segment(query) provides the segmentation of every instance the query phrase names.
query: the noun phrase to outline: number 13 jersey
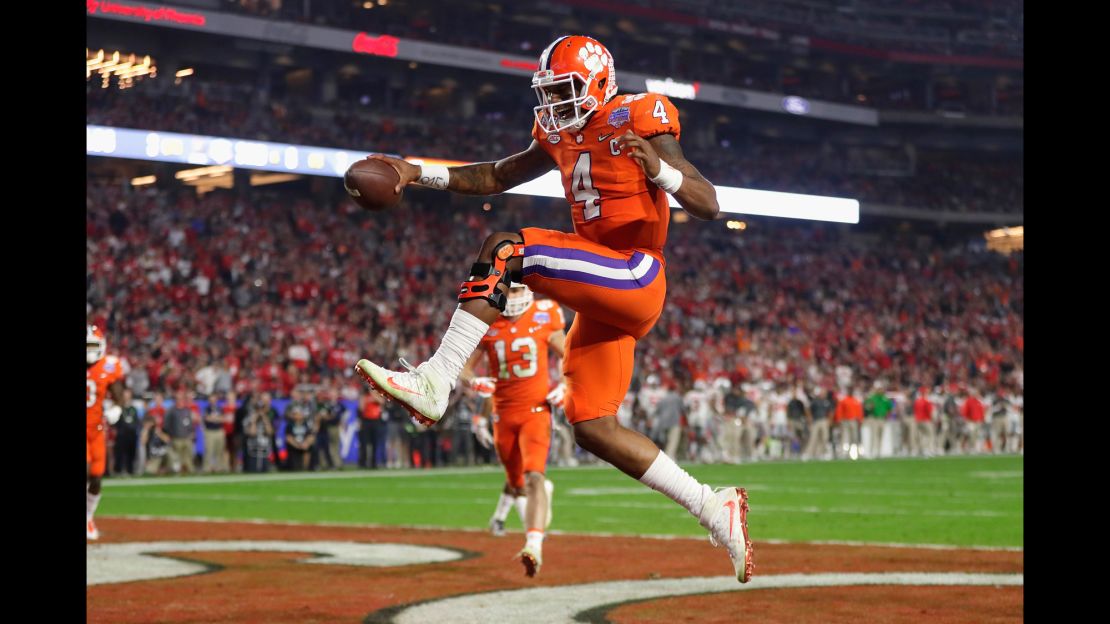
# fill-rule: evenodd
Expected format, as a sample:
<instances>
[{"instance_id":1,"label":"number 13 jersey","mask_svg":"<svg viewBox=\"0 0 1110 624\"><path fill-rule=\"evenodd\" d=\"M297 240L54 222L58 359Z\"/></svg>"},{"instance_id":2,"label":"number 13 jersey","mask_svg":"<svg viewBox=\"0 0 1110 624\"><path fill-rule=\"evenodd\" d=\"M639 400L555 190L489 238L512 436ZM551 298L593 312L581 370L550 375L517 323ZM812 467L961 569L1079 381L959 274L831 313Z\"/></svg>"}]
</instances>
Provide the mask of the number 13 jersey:
<instances>
[{"instance_id":1,"label":"number 13 jersey","mask_svg":"<svg viewBox=\"0 0 1110 624\"><path fill-rule=\"evenodd\" d=\"M521 315L514 321L502 316L492 324L479 345L487 355L491 370L490 375L498 379L493 397L495 410L502 419L516 415L524 416L531 413L533 408L544 405L546 396L550 390L550 378L548 370L548 339L553 333L564 330L565 321L561 307L555 301L548 299L538 299Z\"/></svg>"}]
</instances>

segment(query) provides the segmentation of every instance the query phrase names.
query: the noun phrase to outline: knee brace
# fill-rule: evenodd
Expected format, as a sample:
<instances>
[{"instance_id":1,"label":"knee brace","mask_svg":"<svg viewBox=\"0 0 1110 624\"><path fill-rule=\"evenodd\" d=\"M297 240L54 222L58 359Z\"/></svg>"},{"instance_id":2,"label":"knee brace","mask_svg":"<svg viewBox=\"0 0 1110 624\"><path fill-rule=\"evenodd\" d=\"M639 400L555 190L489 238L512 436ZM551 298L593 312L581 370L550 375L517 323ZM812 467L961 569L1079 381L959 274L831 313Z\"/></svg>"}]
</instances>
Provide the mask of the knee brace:
<instances>
[{"instance_id":1,"label":"knee brace","mask_svg":"<svg viewBox=\"0 0 1110 624\"><path fill-rule=\"evenodd\" d=\"M503 312L507 301L507 296L497 288L497 283L503 283L508 288L513 281L519 282L522 278L521 271L510 272L506 268L507 262L513 257L523 257L524 244L505 240L497 244L492 251L492 261L488 263L482 262L474 263L470 271L470 279L461 284L458 299L459 303L475 299L485 299L494 307Z\"/></svg>"}]
</instances>

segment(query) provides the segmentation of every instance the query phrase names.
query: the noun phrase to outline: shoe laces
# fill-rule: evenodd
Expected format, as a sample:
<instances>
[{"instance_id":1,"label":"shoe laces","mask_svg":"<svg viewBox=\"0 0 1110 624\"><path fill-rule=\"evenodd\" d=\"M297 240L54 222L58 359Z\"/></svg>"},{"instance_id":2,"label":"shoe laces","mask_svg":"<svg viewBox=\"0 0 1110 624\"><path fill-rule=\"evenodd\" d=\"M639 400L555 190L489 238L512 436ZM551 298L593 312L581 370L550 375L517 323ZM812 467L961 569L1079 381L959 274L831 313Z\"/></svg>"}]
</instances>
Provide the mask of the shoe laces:
<instances>
[{"instance_id":1,"label":"shoe laces","mask_svg":"<svg viewBox=\"0 0 1110 624\"><path fill-rule=\"evenodd\" d=\"M404 357L400 357L399 360L401 364L404 368L410 372L416 372L417 368L411 365Z\"/></svg>"}]
</instances>

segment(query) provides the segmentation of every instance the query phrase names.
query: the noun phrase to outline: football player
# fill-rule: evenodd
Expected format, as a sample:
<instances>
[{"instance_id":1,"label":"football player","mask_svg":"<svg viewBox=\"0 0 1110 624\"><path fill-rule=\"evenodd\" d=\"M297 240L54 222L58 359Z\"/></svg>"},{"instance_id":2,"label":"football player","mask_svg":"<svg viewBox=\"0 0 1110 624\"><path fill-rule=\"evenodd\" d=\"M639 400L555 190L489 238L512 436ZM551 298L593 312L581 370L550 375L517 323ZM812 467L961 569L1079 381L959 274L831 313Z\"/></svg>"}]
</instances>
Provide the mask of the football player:
<instances>
[{"instance_id":1,"label":"football player","mask_svg":"<svg viewBox=\"0 0 1110 624\"><path fill-rule=\"evenodd\" d=\"M107 343L103 332L97 326L87 325L87 427L86 431L87 451L87 540L99 539L99 532L94 522L93 516L100 500L101 482L106 466L106 433L105 419L111 425L118 421L122 413L124 382L125 373L122 362L115 356L106 355Z\"/></svg>"},{"instance_id":2,"label":"football player","mask_svg":"<svg viewBox=\"0 0 1110 624\"><path fill-rule=\"evenodd\" d=\"M544 474L551 441L551 409L549 399L559 400L562 389L561 384L551 391L548 361L549 350L559 358L564 355L565 321L561 307L551 299L535 300L532 292L525 284L512 283L502 317L494 321L463 369L459 379L469 383L481 395L492 398L493 440L483 440L481 432L487 432L485 421L476 423L476 433L484 444L493 443L506 474L506 482L490 524L493 535L504 535L504 522L515 501L526 529L526 544L519 554L528 576L534 576L542 564L542 545L545 532L551 521L551 497L554 487ZM493 377L473 377L472 372L484 354ZM483 412L490 413L488 400Z\"/></svg>"},{"instance_id":3,"label":"football player","mask_svg":"<svg viewBox=\"0 0 1110 624\"><path fill-rule=\"evenodd\" d=\"M473 195L489 195L505 191L558 168L572 215L574 234L532 227L488 235L458 292L459 305L435 354L417 368L402 361L405 371L393 371L361 359L355 369L378 390L406 408L417 421L433 425L444 414L450 393L469 357L505 308L510 284L517 281L577 312L567 336L563 370L566 387L566 412L580 446L683 506L709 531L711 543L726 545L738 581L747 583L752 573L752 550L746 523L748 507L746 490L732 486L715 490L691 477L646 437L619 424L616 415L630 385L636 341L651 331L663 309L666 286L664 249L670 216L668 193L695 219L713 220L720 211L715 189L683 155L678 111L667 97L649 92L619 96L613 57L599 41L587 36L561 36L544 49L531 82L540 103L534 109L533 140L526 150L499 160L456 167L422 166L380 155L371 156L394 166L400 177L395 193L408 183Z\"/></svg>"}]
</instances>

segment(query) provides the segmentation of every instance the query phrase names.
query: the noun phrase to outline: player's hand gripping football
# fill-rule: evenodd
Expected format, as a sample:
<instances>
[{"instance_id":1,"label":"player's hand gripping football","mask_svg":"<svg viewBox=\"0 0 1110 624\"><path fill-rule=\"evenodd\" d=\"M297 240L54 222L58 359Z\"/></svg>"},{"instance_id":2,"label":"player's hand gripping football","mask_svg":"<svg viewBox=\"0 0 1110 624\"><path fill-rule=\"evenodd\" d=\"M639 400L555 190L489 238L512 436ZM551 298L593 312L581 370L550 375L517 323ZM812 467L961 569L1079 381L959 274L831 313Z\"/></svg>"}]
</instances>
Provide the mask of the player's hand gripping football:
<instances>
[{"instance_id":1,"label":"player's hand gripping football","mask_svg":"<svg viewBox=\"0 0 1110 624\"><path fill-rule=\"evenodd\" d=\"M624 151L625 147L629 148L626 153L640 165L649 179L656 177L660 171L660 159L653 146L645 139L628 130L619 138L618 147Z\"/></svg>"},{"instance_id":2,"label":"player's hand gripping football","mask_svg":"<svg viewBox=\"0 0 1110 624\"><path fill-rule=\"evenodd\" d=\"M394 158L380 154L372 154L366 158L379 160L388 164L396 170L399 176L399 182L393 192L400 193L403 187L419 178L421 168L406 161L401 159Z\"/></svg>"}]
</instances>

